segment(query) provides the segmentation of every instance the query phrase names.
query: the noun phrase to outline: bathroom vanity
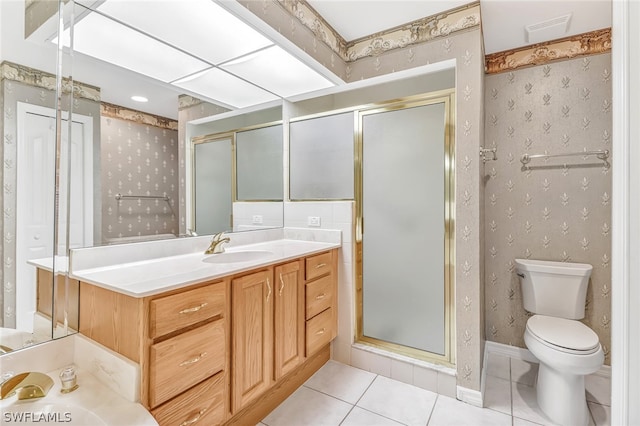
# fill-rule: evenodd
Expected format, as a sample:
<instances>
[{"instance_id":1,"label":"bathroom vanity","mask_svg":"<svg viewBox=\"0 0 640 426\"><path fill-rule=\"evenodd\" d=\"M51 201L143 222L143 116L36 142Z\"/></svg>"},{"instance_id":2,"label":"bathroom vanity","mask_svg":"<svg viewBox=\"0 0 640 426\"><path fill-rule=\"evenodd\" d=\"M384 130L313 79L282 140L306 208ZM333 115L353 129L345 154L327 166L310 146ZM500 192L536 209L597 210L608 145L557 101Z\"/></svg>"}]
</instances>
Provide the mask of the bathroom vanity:
<instances>
[{"instance_id":1,"label":"bathroom vanity","mask_svg":"<svg viewBox=\"0 0 640 426\"><path fill-rule=\"evenodd\" d=\"M279 404L329 359L329 344L337 334L337 268L339 244L284 240L278 240L230 250L220 255L204 256L202 252L110 267L93 268L72 272L72 276L80 281L80 332L91 339L121 354L139 364L141 369L140 400L160 424L255 424Z\"/></svg>"}]
</instances>

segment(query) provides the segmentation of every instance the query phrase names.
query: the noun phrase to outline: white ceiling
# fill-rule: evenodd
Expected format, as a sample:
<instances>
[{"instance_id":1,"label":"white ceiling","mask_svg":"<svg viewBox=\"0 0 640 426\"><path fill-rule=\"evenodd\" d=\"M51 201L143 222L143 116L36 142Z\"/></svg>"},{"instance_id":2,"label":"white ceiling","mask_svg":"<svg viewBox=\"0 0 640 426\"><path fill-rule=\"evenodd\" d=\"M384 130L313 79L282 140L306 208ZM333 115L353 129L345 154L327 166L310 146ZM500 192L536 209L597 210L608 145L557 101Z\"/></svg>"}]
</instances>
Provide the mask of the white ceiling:
<instances>
[{"instance_id":1,"label":"white ceiling","mask_svg":"<svg viewBox=\"0 0 640 426\"><path fill-rule=\"evenodd\" d=\"M611 26L611 0L481 0L482 25L486 54L527 45L524 27L570 13L571 18L566 36L577 34ZM346 40L357 39L465 4L467 0L307 0ZM76 80L101 87L104 101L172 118L177 118L177 96L184 91L103 62L92 60L83 55L77 55L74 59L73 75ZM40 45L23 40L24 28L24 3L20 0L0 0L0 60L7 60L52 73L55 72L55 49L51 46ZM150 99L148 104L137 104L130 100L131 95L143 95Z\"/></svg>"},{"instance_id":2,"label":"white ceiling","mask_svg":"<svg viewBox=\"0 0 640 426\"><path fill-rule=\"evenodd\" d=\"M546 41L611 27L611 0L480 0L485 53L493 53L525 46L533 43L526 42L525 27L565 15L571 14L568 30L562 34L553 34L541 41ZM446 0L306 0L345 40L350 41L467 4L470 1Z\"/></svg>"},{"instance_id":3,"label":"white ceiling","mask_svg":"<svg viewBox=\"0 0 640 426\"><path fill-rule=\"evenodd\" d=\"M470 3L468 0L341 0L306 0L346 41L351 41L429 16Z\"/></svg>"},{"instance_id":4,"label":"white ceiling","mask_svg":"<svg viewBox=\"0 0 640 426\"><path fill-rule=\"evenodd\" d=\"M542 41L547 41L611 27L611 0L508 0L481 0L481 15L485 50L486 54L504 51L532 44L527 41L525 35L525 27L566 15L571 14L567 32L561 34L551 34Z\"/></svg>"}]
</instances>

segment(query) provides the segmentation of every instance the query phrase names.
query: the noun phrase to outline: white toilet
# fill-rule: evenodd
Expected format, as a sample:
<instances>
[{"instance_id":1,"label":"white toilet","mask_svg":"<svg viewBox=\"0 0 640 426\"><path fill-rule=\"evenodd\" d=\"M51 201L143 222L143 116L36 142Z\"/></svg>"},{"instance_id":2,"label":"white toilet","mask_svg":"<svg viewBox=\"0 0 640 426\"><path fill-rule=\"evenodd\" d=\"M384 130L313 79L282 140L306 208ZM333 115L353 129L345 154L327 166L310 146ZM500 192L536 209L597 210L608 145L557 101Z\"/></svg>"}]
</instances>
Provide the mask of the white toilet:
<instances>
[{"instance_id":1,"label":"white toilet","mask_svg":"<svg viewBox=\"0 0 640 426\"><path fill-rule=\"evenodd\" d=\"M604 353L596 333L578 320L584 318L585 304L587 288L592 266L585 264L516 259L516 269L521 282L524 308L534 314L527 322L524 338L527 347L540 362L536 388L538 404L544 413L555 423L562 425L587 425L589 420L585 391L584 376L598 371L604 361Z\"/></svg>"}]
</instances>

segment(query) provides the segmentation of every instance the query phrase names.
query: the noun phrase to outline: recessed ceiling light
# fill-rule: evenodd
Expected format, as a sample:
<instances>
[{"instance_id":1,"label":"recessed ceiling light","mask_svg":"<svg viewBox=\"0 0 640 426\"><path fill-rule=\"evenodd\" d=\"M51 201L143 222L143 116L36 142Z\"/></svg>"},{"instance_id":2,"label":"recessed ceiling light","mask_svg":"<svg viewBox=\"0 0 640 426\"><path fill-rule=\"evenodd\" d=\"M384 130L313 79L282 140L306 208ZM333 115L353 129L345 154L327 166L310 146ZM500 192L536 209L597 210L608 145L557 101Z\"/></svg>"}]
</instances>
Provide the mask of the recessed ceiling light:
<instances>
[{"instance_id":1,"label":"recessed ceiling light","mask_svg":"<svg viewBox=\"0 0 640 426\"><path fill-rule=\"evenodd\" d=\"M133 95L135 96L131 96L131 100L138 102L142 102L143 103L148 102L148 98L144 97L145 96Z\"/></svg>"}]
</instances>

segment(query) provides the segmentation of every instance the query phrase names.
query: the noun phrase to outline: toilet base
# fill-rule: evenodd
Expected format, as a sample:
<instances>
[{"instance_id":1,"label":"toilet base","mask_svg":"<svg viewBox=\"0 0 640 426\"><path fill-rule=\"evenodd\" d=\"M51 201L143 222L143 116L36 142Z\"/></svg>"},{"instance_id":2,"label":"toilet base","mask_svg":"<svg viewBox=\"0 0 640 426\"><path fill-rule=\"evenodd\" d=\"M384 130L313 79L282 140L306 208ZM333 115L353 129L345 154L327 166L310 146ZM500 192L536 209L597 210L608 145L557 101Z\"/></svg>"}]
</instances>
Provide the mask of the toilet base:
<instances>
[{"instance_id":1,"label":"toilet base","mask_svg":"<svg viewBox=\"0 0 640 426\"><path fill-rule=\"evenodd\" d=\"M561 425L583 425L585 426L589 424L589 417L586 399L584 375L566 374L553 369L540 362L536 387L538 404L542 411L555 423Z\"/></svg>"}]
</instances>

